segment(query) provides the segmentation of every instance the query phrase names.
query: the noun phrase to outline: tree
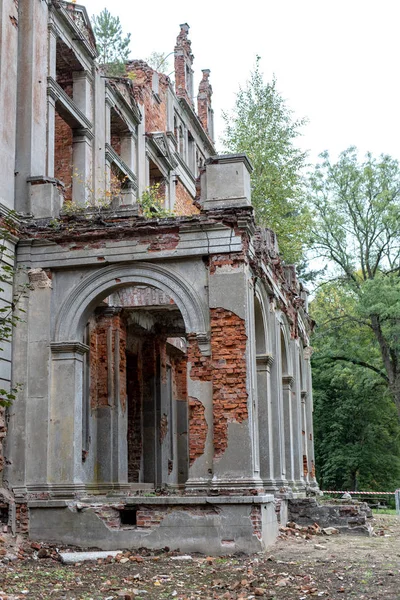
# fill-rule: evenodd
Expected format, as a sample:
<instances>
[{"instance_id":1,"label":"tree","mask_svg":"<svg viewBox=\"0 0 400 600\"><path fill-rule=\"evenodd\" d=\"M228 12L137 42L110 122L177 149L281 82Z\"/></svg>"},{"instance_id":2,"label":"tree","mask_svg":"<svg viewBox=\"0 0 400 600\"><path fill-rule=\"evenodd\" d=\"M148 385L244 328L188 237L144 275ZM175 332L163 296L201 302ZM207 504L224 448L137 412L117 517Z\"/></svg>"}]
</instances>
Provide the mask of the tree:
<instances>
[{"instance_id":1,"label":"tree","mask_svg":"<svg viewBox=\"0 0 400 600\"><path fill-rule=\"evenodd\" d=\"M99 60L101 64L105 69L107 75L112 76L125 75L125 63L129 57L129 49L131 34L129 33L124 37L122 32L122 28L119 17L113 17L105 7L102 12L97 16L92 16L93 28L99 53Z\"/></svg>"},{"instance_id":2,"label":"tree","mask_svg":"<svg viewBox=\"0 0 400 600\"><path fill-rule=\"evenodd\" d=\"M391 491L397 487L400 474L400 425L397 419L395 406L388 392L388 387L382 375L382 365L378 350L374 345L373 331L356 321L358 299L350 290L344 291L341 283L330 282L319 289L311 305L312 316L320 323L313 336L314 353L313 357L314 429L317 475L321 489L384 490ZM329 360L332 353L347 353L355 359L355 363ZM374 365L377 370L360 367L364 362Z\"/></svg>"},{"instance_id":3,"label":"tree","mask_svg":"<svg viewBox=\"0 0 400 600\"><path fill-rule=\"evenodd\" d=\"M391 157L383 155L378 159L369 154L360 162L355 148L351 147L340 155L339 160L332 164L327 153L322 154L322 163L317 166L310 180L310 200L315 212L315 218L312 234L312 242L318 258L327 260L333 265L332 281L336 282L336 292L341 297L335 314L329 311L323 327L336 328L336 342L329 348L325 348L325 355L330 361L352 364L376 374L386 386L395 403L400 421L400 170L398 162ZM347 344L346 330L350 327L358 334L352 338L354 343Z\"/></svg>"},{"instance_id":4,"label":"tree","mask_svg":"<svg viewBox=\"0 0 400 600\"><path fill-rule=\"evenodd\" d=\"M147 64L156 71L160 73L167 74L169 73L171 69L170 64L169 55L163 52L159 52L153 51L146 60Z\"/></svg>"},{"instance_id":5,"label":"tree","mask_svg":"<svg viewBox=\"0 0 400 600\"><path fill-rule=\"evenodd\" d=\"M233 153L246 153L250 159L254 169L251 180L252 184L252 201L258 223L276 231L281 252L286 262L297 263L303 256L303 250L309 229L310 216L306 208L302 170L305 165L306 155L294 144L306 120L293 120L293 114L278 91L275 77L271 83L265 84L260 69L260 57L257 57L256 64L245 87L238 90L233 111L222 113L226 128L222 140L226 150Z\"/></svg>"}]
</instances>

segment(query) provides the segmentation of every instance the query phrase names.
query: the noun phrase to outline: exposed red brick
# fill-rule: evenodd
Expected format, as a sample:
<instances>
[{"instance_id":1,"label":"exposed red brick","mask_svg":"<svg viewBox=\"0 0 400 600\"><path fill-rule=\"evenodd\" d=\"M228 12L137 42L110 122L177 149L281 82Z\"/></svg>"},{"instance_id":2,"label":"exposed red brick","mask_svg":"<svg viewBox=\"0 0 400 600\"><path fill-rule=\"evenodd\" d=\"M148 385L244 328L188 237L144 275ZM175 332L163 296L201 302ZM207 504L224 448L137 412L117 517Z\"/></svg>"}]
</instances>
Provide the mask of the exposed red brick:
<instances>
[{"instance_id":1,"label":"exposed red brick","mask_svg":"<svg viewBox=\"0 0 400 600\"><path fill-rule=\"evenodd\" d=\"M199 208L194 204L194 198L190 194L183 184L178 180L175 186L175 200L174 211L177 216L200 214Z\"/></svg>"},{"instance_id":2,"label":"exposed red brick","mask_svg":"<svg viewBox=\"0 0 400 600\"><path fill-rule=\"evenodd\" d=\"M198 116L207 134L211 137L212 133L211 112L211 104L212 88L209 81L210 70L206 69L202 70L203 76L201 81L199 85L198 98L197 96L198 104Z\"/></svg>"},{"instance_id":3,"label":"exposed red brick","mask_svg":"<svg viewBox=\"0 0 400 600\"><path fill-rule=\"evenodd\" d=\"M101 314L96 318L95 322L92 321L90 327L90 391L91 407L96 408L103 406L107 406L114 400L116 377L118 377L120 399L122 410L125 411L126 407L126 328L120 314ZM111 332L112 348L111 346L112 362L111 384L112 390L110 399L108 386L109 382L108 349L109 329ZM119 358L118 373L115 372L116 362L116 353L117 331L119 332Z\"/></svg>"},{"instance_id":4,"label":"exposed red brick","mask_svg":"<svg viewBox=\"0 0 400 600\"><path fill-rule=\"evenodd\" d=\"M211 317L211 343L213 374L212 373L213 390L214 442L214 449L215 457L220 457L227 448L228 422L235 422L240 423L248 418L246 382L246 340L245 321L232 312L222 308L210 309Z\"/></svg>"},{"instance_id":5,"label":"exposed red brick","mask_svg":"<svg viewBox=\"0 0 400 600\"><path fill-rule=\"evenodd\" d=\"M303 473L305 477L308 473L308 464L307 455L303 455Z\"/></svg>"},{"instance_id":6,"label":"exposed red brick","mask_svg":"<svg viewBox=\"0 0 400 600\"><path fill-rule=\"evenodd\" d=\"M175 400L180 401L187 401L187 358L185 355L180 358L174 358L172 361L173 371L172 369L173 383L173 396Z\"/></svg>"},{"instance_id":7,"label":"exposed red brick","mask_svg":"<svg viewBox=\"0 0 400 600\"><path fill-rule=\"evenodd\" d=\"M242 253L225 253L227 254L216 255L210 256L209 271L211 275L215 273L217 269L224 266L230 266L234 268L240 267L243 263L244 257Z\"/></svg>"},{"instance_id":8,"label":"exposed red brick","mask_svg":"<svg viewBox=\"0 0 400 600\"><path fill-rule=\"evenodd\" d=\"M188 361L190 364L190 377L192 380L211 381L212 377L212 366L210 357L204 356L201 352L198 345L197 339L195 334L188 334Z\"/></svg>"},{"instance_id":9,"label":"exposed red brick","mask_svg":"<svg viewBox=\"0 0 400 600\"><path fill-rule=\"evenodd\" d=\"M56 113L55 122L55 136L54 159L54 177L62 181L65 187L64 196L66 201L72 201L73 163L73 134L71 129L67 123Z\"/></svg>"},{"instance_id":10,"label":"exposed red brick","mask_svg":"<svg viewBox=\"0 0 400 600\"><path fill-rule=\"evenodd\" d=\"M158 252L162 251L176 248L180 240L180 237L178 233L165 233L153 237L151 241L149 241L148 252Z\"/></svg>"},{"instance_id":11,"label":"exposed red brick","mask_svg":"<svg viewBox=\"0 0 400 600\"><path fill-rule=\"evenodd\" d=\"M15 510L16 508L16 529L17 533L22 534L27 534L29 530L29 515L28 508L26 503L16 503Z\"/></svg>"},{"instance_id":12,"label":"exposed red brick","mask_svg":"<svg viewBox=\"0 0 400 600\"><path fill-rule=\"evenodd\" d=\"M166 414L164 413L161 418L160 423L160 443L162 444L168 432L168 418Z\"/></svg>"},{"instance_id":13,"label":"exposed red brick","mask_svg":"<svg viewBox=\"0 0 400 600\"><path fill-rule=\"evenodd\" d=\"M222 308L210 309L211 319L211 358L201 354L195 335L189 335L188 358L190 365L190 376L192 380L213 381L214 456L219 458L225 451L227 447L228 422L235 422L240 423L248 418L246 382L246 345L247 339L244 320L232 312ZM193 436L191 421L189 439ZM198 438L199 434L197 430L194 435ZM207 426L204 420L203 427Z\"/></svg>"},{"instance_id":14,"label":"exposed red brick","mask_svg":"<svg viewBox=\"0 0 400 600\"><path fill-rule=\"evenodd\" d=\"M111 138L111 146L118 155L119 157L121 154L121 137L118 135L114 134Z\"/></svg>"},{"instance_id":15,"label":"exposed red brick","mask_svg":"<svg viewBox=\"0 0 400 600\"><path fill-rule=\"evenodd\" d=\"M261 539L262 535L262 527L261 506L259 505L253 505L251 509L250 519L252 523L253 530L254 536L255 534L258 539Z\"/></svg>"},{"instance_id":16,"label":"exposed red brick","mask_svg":"<svg viewBox=\"0 0 400 600\"><path fill-rule=\"evenodd\" d=\"M208 428L207 422L205 418L205 406L196 398L190 397L188 398L189 404L189 427L190 431L189 442L189 452L190 466L194 463L196 459L203 455L204 452Z\"/></svg>"},{"instance_id":17,"label":"exposed red brick","mask_svg":"<svg viewBox=\"0 0 400 600\"><path fill-rule=\"evenodd\" d=\"M167 130L167 103L166 94L169 84L169 80L167 76L157 72L148 65L145 61L139 60L133 60L127 66L127 72L134 74L133 85L133 94L136 100L144 105L146 133L153 133ZM158 79L158 94L156 96L153 90L153 77Z\"/></svg>"},{"instance_id":18,"label":"exposed red brick","mask_svg":"<svg viewBox=\"0 0 400 600\"><path fill-rule=\"evenodd\" d=\"M175 54L175 89L178 97L184 97L189 104L193 106L192 92L190 84L190 79L192 76L192 65L194 57L191 51L191 43L188 37L189 26L186 24L181 25L181 29L176 41L176 45L174 50Z\"/></svg>"}]
</instances>

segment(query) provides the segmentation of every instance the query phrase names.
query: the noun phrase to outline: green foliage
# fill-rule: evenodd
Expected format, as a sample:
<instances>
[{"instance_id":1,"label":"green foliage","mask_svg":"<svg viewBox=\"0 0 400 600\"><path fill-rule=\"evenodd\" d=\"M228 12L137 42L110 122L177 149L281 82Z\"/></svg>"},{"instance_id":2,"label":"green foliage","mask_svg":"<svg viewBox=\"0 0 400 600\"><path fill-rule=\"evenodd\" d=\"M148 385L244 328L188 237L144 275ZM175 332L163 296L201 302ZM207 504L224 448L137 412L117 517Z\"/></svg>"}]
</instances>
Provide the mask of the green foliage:
<instances>
[{"instance_id":1,"label":"green foliage","mask_svg":"<svg viewBox=\"0 0 400 600\"><path fill-rule=\"evenodd\" d=\"M333 282L321 287L311 305L312 316L320 323L313 337L314 354L312 359L314 400L314 434L318 482L322 489L341 489L391 491L397 487L400 476L400 425L396 415L396 409L386 383L381 357L371 329L365 326L359 318L359 300L349 287ZM354 362L332 360L331 356L343 355L351 357Z\"/></svg>"},{"instance_id":2,"label":"green foliage","mask_svg":"<svg viewBox=\"0 0 400 600\"><path fill-rule=\"evenodd\" d=\"M166 218L175 216L173 212L168 210L163 207L163 200L161 192L161 185L159 183L149 186L143 193L139 201L140 207L141 205L143 215L147 218Z\"/></svg>"},{"instance_id":3,"label":"green foliage","mask_svg":"<svg viewBox=\"0 0 400 600\"><path fill-rule=\"evenodd\" d=\"M293 114L278 91L275 77L270 83L264 83L263 76L260 70L260 57L257 57L256 64L245 87L239 89L233 111L222 113L226 128L222 140L226 151L234 153L247 153L254 168L252 175L252 200L258 223L275 231L277 235L281 253L287 262L296 263L303 257L305 244L308 238L311 218L305 203L304 184L302 170L305 165L306 154L296 147L295 142L306 120L293 120Z\"/></svg>"},{"instance_id":4,"label":"green foliage","mask_svg":"<svg viewBox=\"0 0 400 600\"><path fill-rule=\"evenodd\" d=\"M169 58L169 55L164 52L159 52L153 51L146 59L147 64L159 73L168 74L171 70Z\"/></svg>"},{"instance_id":5,"label":"green foliage","mask_svg":"<svg viewBox=\"0 0 400 600\"><path fill-rule=\"evenodd\" d=\"M27 286L20 286L13 295L10 302L2 302L0 310L0 353L4 350L3 344L11 342L13 330L17 323L22 320L22 314L24 311L19 304L20 300L25 296L27 290ZM14 267L14 257L9 250L8 241L11 238L7 226L12 227L13 214L10 214L6 221L5 225L0 225L0 294L2 297L7 296L8 290L13 286L15 270ZM8 406L14 401L20 385L18 384L13 389L0 388L0 406Z\"/></svg>"},{"instance_id":6,"label":"green foliage","mask_svg":"<svg viewBox=\"0 0 400 600\"><path fill-rule=\"evenodd\" d=\"M114 17L105 7L98 16L92 16L93 28L99 53L99 61L104 68L107 75L112 76L121 76L125 75L125 63L129 57L129 49L131 34L129 33L124 38L119 17Z\"/></svg>"},{"instance_id":7,"label":"green foliage","mask_svg":"<svg viewBox=\"0 0 400 600\"><path fill-rule=\"evenodd\" d=\"M325 284L325 291L318 296L318 302L326 307L316 317L323 324L321 330L330 342L324 344L322 352L326 359L355 365L378 375L395 402L400 420L400 170L398 162L389 156L373 157L370 153L360 162L355 148L351 147L341 154L337 163L331 163L328 153L321 154L322 163L318 165L310 179L310 202L315 213L312 235L313 246L319 259L327 260L333 276L331 284Z\"/></svg>"}]
</instances>

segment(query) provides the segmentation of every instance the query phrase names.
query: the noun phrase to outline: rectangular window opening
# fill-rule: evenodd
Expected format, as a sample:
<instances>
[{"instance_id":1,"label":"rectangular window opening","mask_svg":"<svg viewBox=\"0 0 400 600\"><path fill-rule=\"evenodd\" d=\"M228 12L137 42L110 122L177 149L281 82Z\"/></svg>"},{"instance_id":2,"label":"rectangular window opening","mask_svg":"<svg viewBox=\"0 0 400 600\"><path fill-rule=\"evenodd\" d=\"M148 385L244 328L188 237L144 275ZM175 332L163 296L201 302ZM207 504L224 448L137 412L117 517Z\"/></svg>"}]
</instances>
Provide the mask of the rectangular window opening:
<instances>
[{"instance_id":1,"label":"rectangular window opening","mask_svg":"<svg viewBox=\"0 0 400 600\"><path fill-rule=\"evenodd\" d=\"M120 510L120 514L121 526L128 526L132 527L137 525L137 509L133 509L129 508L130 509L124 509Z\"/></svg>"}]
</instances>

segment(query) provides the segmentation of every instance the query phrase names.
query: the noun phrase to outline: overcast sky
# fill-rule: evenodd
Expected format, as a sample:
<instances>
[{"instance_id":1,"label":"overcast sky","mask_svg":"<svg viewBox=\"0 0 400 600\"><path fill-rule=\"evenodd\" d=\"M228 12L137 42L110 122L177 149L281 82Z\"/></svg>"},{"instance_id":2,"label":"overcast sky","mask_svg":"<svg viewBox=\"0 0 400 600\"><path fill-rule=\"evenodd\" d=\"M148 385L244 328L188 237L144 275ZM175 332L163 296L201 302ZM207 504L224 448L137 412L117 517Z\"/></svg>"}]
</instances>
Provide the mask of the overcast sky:
<instances>
[{"instance_id":1,"label":"overcast sky","mask_svg":"<svg viewBox=\"0 0 400 600\"><path fill-rule=\"evenodd\" d=\"M279 91L298 117L307 117L309 121L299 145L310 151L310 159L314 162L321 151L328 149L333 156L350 145L356 145L363 153L370 149L374 154L389 153L400 160L400 90L399 79L400 39L400 0L263 0L196 2L185 0L157 0L138 2L131 0L77 0L85 5L90 16L107 7L112 14L120 17L124 30L132 33L132 58L146 58L152 51L169 52L173 50L180 23L189 23L197 87L203 67L211 69L217 139L222 130L221 111L232 107L238 86L245 83L258 53L262 58L262 67L267 81L276 73Z\"/></svg>"}]
</instances>

